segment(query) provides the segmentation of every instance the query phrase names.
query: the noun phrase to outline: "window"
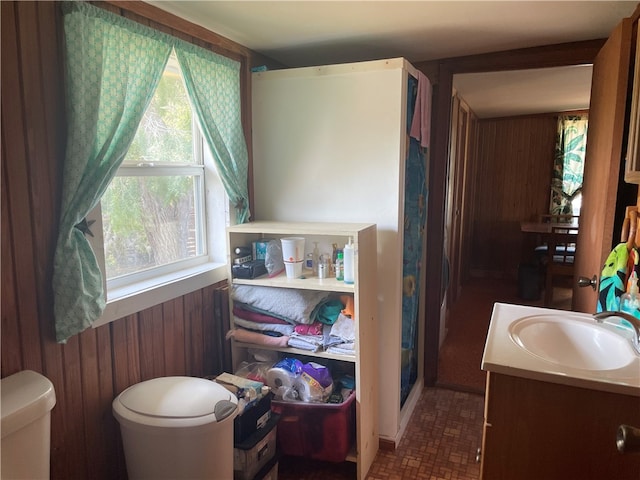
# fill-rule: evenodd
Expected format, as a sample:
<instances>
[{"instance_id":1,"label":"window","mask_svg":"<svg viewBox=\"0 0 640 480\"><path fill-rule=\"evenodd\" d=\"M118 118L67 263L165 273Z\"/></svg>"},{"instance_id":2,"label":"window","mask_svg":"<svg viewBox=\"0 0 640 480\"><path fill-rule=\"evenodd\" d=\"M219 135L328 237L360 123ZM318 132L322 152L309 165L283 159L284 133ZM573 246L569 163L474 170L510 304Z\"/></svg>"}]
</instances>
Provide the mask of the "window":
<instances>
[{"instance_id":1,"label":"window","mask_svg":"<svg viewBox=\"0 0 640 480\"><path fill-rule=\"evenodd\" d=\"M581 206L581 190L583 181L584 165L588 128L588 115L567 115L558 116L555 153L551 189L551 196L549 212L553 214L572 214L577 215Z\"/></svg>"},{"instance_id":2,"label":"window","mask_svg":"<svg viewBox=\"0 0 640 480\"><path fill-rule=\"evenodd\" d=\"M172 285L165 295L152 294L149 306L220 279L220 272L213 279L206 275L207 281L202 285L192 277L217 269L223 271L226 260L225 228L229 217L228 200L216 171L208 148L201 135L190 105L177 57L172 53L154 96L140 124L126 157L102 198L100 206L90 218L98 221L98 233L92 243L99 259L106 282L107 310L96 326L146 307L137 294ZM109 308L123 298L128 299L131 308ZM184 281L181 289L175 290L175 281Z\"/></svg>"}]
</instances>

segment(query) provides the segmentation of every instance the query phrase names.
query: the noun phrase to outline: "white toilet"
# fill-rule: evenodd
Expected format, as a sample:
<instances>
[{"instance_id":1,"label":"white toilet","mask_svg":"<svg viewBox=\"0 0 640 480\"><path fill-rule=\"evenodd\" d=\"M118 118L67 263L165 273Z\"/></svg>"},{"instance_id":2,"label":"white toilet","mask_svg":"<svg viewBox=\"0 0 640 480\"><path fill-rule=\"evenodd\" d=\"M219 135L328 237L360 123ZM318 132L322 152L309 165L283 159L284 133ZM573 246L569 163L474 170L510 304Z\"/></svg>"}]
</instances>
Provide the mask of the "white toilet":
<instances>
[{"instance_id":1,"label":"white toilet","mask_svg":"<svg viewBox=\"0 0 640 480\"><path fill-rule=\"evenodd\" d=\"M1 414L0 430L1 434L1 446L0 479L50 479L50 413L56 402L53 384L45 376L30 370L25 370L0 380Z\"/></svg>"}]
</instances>

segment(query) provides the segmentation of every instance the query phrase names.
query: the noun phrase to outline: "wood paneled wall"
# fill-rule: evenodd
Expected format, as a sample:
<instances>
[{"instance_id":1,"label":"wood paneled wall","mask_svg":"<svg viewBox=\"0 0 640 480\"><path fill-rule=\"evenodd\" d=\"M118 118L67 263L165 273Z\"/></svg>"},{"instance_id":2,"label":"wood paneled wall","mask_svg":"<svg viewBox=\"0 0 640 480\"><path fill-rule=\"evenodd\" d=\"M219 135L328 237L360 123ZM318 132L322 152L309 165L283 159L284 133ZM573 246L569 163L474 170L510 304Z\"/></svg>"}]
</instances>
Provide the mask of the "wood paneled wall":
<instances>
[{"instance_id":1,"label":"wood paneled wall","mask_svg":"<svg viewBox=\"0 0 640 480\"><path fill-rule=\"evenodd\" d=\"M474 209L471 238L471 274L475 276L487 276L515 278L523 249L527 250L522 242L529 242L520 231L520 221L535 219L537 214L548 212L556 133L557 115L550 114L480 120L478 124L477 155L474 167Z\"/></svg>"},{"instance_id":2,"label":"wood paneled wall","mask_svg":"<svg viewBox=\"0 0 640 480\"><path fill-rule=\"evenodd\" d=\"M228 323L227 282L211 286L73 337L64 345L55 342L51 285L53 256L57 232L62 164L65 145L65 125L61 43L61 17L58 2L3 2L1 6L2 89L1 108L2 130L2 252L1 377L30 368L47 376L54 384L57 402L52 412L51 479L125 479L126 475L118 426L111 412L111 401L125 388L142 380L165 375L204 376L230 369L223 334ZM136 18L130 8L141 8L165 22L144 21L206 47L215 44L215 36L208 31L206 39L190 37L184 31L190 28L184 21L178 22L180 31L168 27L175 18L145 4L125 2L120 5L107 5L108 9ZM246 65L244 82L247 93L249 62L247 50L221 39L220 46L235 53Z\"/></svg>"}]
</instances>

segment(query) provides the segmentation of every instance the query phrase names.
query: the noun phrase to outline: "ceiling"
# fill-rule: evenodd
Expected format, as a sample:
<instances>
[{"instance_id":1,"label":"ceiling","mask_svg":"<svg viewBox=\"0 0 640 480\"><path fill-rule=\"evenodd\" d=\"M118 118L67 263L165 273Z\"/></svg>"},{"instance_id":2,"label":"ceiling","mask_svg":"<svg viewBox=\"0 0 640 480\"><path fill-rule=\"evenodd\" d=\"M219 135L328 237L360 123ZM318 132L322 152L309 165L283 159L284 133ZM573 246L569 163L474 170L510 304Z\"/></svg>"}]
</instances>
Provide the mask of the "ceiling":
<instances>
[{"instance_id":1,"label":"ceiling","mask_svg":"<svg viewBox=\"0 0 640 480\"><path fill-rule=\"evenodd\" d=\"M208 29L291 67L330 64L396 57L403 57L413 62L577 41L606 38L621 19L632 14L637 5L636 1L429 1L269 1L180 1L150 0L151 4ZM455 75L454 86L476 114L482 118L588 108L591 72L589 66L519 72Z\"/></svg>"}]
</instances>

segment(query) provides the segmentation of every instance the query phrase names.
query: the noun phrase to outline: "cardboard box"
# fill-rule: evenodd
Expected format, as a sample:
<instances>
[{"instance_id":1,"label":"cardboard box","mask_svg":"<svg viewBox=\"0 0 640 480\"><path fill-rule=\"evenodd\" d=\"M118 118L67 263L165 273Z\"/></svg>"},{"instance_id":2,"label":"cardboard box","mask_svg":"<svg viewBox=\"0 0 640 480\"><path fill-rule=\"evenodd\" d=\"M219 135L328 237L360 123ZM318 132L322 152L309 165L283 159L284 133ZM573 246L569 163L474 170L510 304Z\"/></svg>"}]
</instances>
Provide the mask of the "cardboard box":
<instances>
[{"instance_id":1,"label":"cardboard box","mask_svg":"<svg viewBox=\"0 0 640 480\"><path fill-rule=\"evenodd\" d=\"M263 239L256 241L252 242L252 254L254 260L264 260L266 257L267 244L273 239Z\"/></svg>"}]
</instances>

